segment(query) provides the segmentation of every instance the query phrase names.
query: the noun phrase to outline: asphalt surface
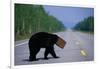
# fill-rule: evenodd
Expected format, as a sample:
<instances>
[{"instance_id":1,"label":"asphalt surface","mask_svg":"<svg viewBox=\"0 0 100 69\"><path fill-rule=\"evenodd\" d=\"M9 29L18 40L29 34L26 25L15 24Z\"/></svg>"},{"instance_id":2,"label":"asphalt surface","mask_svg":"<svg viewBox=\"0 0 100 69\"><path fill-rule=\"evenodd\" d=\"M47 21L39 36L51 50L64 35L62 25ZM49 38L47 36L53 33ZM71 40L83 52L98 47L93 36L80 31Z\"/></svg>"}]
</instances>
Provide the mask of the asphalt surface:
<instances>
[{"instance_id":1,"label":"asphalt surface","mask_svg":"<svg viewBox=\"0 0 100 69\"><path fill-rule=\"evenodd\" d=\"M28 39L20 41L16 41L15 44L15 53L14 55L15 59L14 61L15 65L28 65L32 64L30 65L38 64L42 64L57 63L61 63L70 62L74 62L89 61L93 61L94 59L94 35L92 34L80 32L69 30L68 31L55 33L56 34L62 38L67 42L66 47L65 45L64 49L62 49L55 45L54 48L55 46L55 51L57 55L57 56L61 57L56 59L55 58L51 58L53 57L49 54L49 56L48 54L49 60L45 60L43 59L44 57L44 53L45 49L43 47L37 55L37 58L40 60L36 61L30 62L28 60L30 59L28 59L29 57L29 52L28 43Z\"/></svg>"}]
</instances>

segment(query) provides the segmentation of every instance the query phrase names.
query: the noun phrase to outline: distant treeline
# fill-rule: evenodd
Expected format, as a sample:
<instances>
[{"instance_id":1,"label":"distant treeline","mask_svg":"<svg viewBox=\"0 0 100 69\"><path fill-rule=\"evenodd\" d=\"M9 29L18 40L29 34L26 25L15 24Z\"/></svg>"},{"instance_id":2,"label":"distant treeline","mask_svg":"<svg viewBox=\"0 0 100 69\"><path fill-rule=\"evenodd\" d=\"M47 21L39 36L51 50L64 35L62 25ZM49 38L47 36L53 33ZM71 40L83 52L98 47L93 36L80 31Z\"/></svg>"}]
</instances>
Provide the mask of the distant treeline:
<instances>
[{"instance_id":1,"label":"distant treeline","mask_svg":"<svg viewBox=\"0 0 100 69\"><path fill-rule=\"evenodd\" d=\"M31 35L36 32L44 31L45 32L56 32L60 31L65 30L65 28L63 24L53 16L48 14L49 13L46 13L43 7L44 6L38 5L33 5L19 4L15 4L15 40L19 40L24 39L30 37L30 35Z\"/></svg>"},{"instance_id":2,"label":"distant treeline","mask_svg":"<svg viewBox=\"0 0 100 69\"><path fill-rule=\"evenodd\" d=\"M94 32L94 18L95 17L92 16L88 17L81 21L77 24L76 25L74 28L76 30L84 31L89 32Z\"/></svg>"}]
</instances>

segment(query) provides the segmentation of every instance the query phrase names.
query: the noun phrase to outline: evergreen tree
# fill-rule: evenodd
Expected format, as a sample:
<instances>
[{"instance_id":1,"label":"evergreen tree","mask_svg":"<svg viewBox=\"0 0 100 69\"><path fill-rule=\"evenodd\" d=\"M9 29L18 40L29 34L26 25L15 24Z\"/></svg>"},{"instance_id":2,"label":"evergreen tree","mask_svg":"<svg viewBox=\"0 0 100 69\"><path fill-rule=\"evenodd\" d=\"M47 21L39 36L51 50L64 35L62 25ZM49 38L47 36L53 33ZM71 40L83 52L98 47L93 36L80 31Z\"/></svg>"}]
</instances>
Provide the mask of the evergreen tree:
<instances>
[{"instance_id":1,"label":"evergreen tree","mask_svg":"<svg viewBox=\"0 0 100 69\"><path fill-rule=\"evenodd\" d=\"M76 30L86 31L90 32L94 32L94 18L95 17L91 16L87 18L86 18L82 21L79 22L79 24L78 22L74 28Z\"/></svg>"}]
</instances>

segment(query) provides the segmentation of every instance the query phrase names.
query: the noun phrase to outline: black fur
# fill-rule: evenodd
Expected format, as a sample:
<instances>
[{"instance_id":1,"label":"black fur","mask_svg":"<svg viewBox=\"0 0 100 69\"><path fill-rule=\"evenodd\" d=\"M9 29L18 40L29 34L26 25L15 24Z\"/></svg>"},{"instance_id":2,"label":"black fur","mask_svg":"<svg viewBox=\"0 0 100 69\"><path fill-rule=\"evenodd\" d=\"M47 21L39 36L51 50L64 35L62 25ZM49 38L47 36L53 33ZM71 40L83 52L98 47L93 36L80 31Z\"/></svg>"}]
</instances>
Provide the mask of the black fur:
<instances>
[{"instance_id":1,"label":"black fur","mask_svg":"<svg viewBox=\"0 0 100 69\"><path fill-rule=\"evenodd\" d=\"M32 61L38 60L36 58L37 53L39 52L41 48L46 48L44 55L44 58L47 59L49 59L47 57L49 53L55 58L58 58L55 53L54 49L54 45L57 41L59 37L58 36L54 34L50 34L45 32L41 32L37 33L33 35L32 36L29 41L29 51L30 53L29 60Z\"/></svg>"}]
</instances>

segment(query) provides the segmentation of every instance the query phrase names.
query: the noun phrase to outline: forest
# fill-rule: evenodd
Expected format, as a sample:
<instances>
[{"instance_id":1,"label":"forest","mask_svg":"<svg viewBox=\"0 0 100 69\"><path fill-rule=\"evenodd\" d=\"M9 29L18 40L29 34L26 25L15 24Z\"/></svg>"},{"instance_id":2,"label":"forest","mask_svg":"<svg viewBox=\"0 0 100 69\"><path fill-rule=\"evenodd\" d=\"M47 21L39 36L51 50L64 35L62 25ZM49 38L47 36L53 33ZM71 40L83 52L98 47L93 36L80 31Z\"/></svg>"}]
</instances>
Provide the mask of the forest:
<instances>
[{"instance_id":1,"label":"forest","mask_svg":"<svg viewBox=\"0 0 100 69\"><path fill-rule=\"evenodd\" d=\"M86 18L75 25L74 29L76 30L88 32L92 32L93 34L94 30L94 17L92 16L90 16Z\"/></svg>"},{"instance_id":2,"label":"forest","mask_svg":"<svg viewBox=\"0 0 100 69\"><path fill-rule=\"evenodd\" d=\"M18 40L27 39L33 34L37 32L42 32L40 31L44 32L48 32L52 33L62 31L66 30L65 29L65 28L61 21L60 21L53 16L48 14L48 13L45 12L45 10L42 5L38 5L24 4L15 4L14 7L15 7L14 12L14 26L15 24L14 28L15 28L14 30L15 40Z\"/></svg>"}]
</instances>

